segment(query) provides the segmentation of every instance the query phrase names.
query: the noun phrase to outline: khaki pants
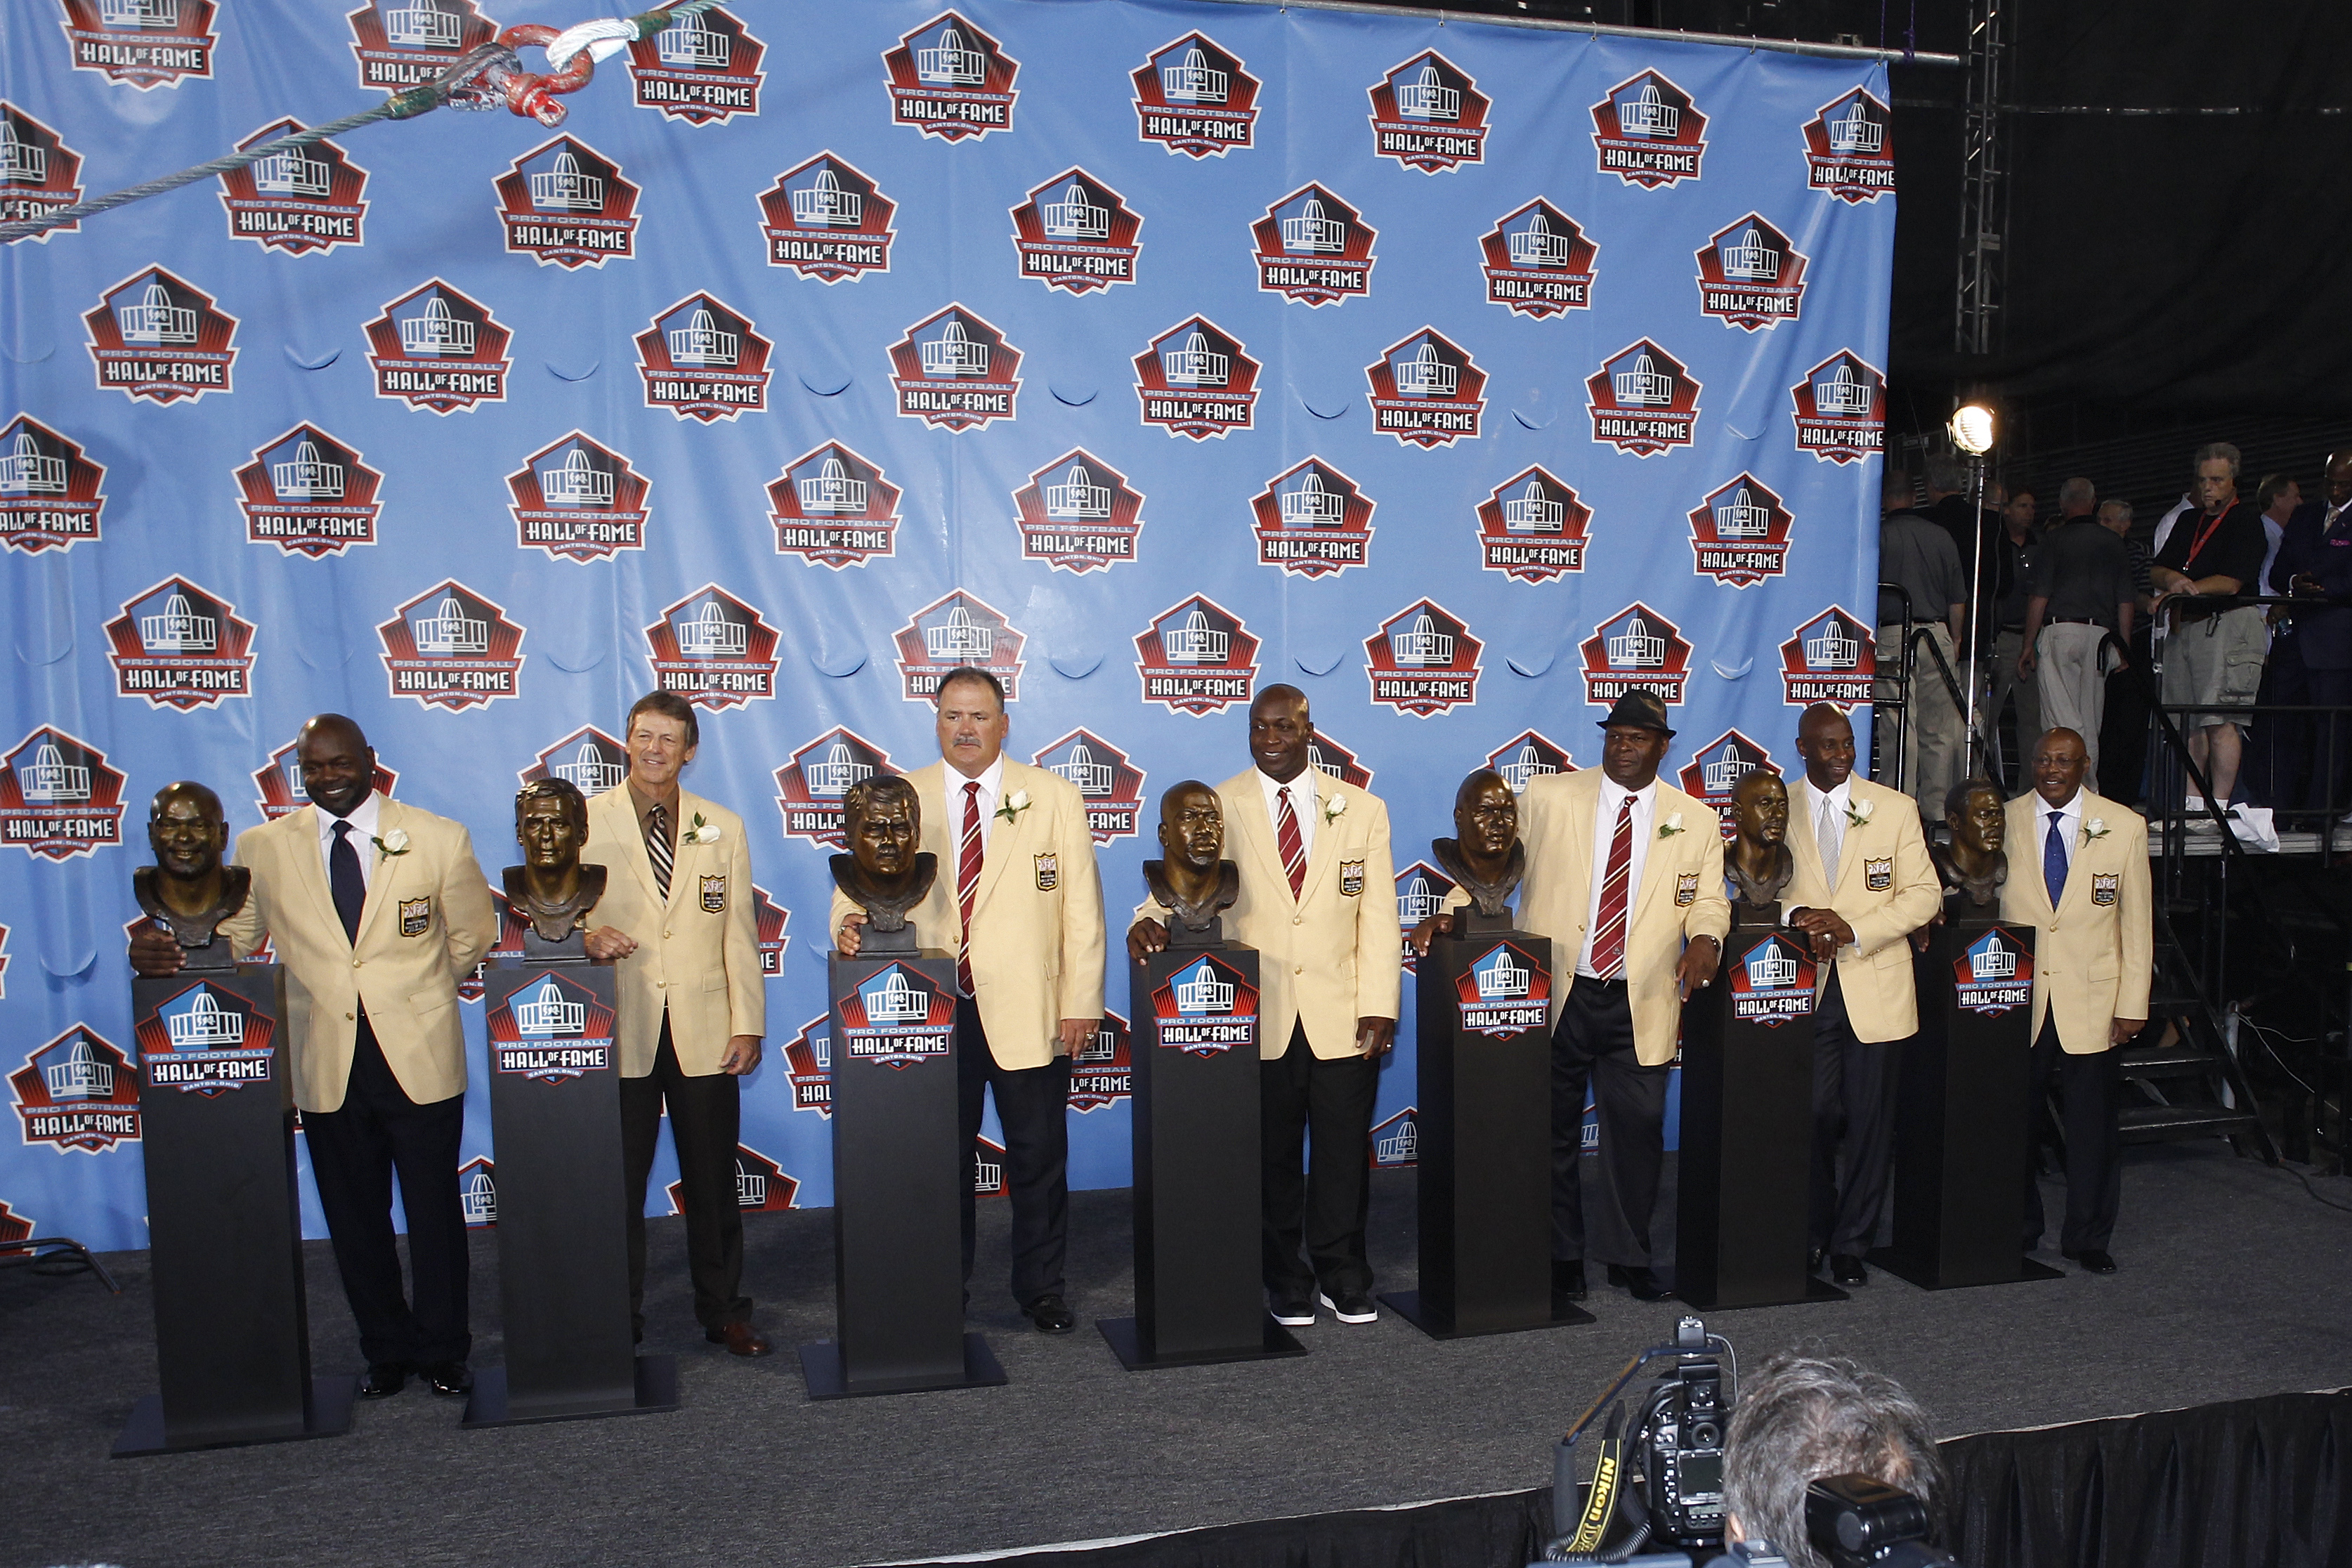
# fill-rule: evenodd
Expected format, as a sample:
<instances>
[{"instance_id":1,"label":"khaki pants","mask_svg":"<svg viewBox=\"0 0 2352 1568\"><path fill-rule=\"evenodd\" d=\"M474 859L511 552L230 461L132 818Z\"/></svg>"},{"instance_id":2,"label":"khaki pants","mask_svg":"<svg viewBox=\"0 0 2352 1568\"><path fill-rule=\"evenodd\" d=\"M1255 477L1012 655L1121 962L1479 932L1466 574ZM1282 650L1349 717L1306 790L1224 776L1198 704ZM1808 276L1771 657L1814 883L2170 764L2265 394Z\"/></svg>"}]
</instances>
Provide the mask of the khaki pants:
<instances>
[{"instance_id":1,"label":"khaki pants","mask_svg":"<svg viewBox=\"0 0 2352 1568\"><path fill-rule=\"evenodd\" d=\"M1946 795L1958 779L1965 751L1965 719L1954 705L1941 670L1925 648L1921 648L1914 668L1904 746L1904 773L1908 792L1930 821L1943 820ZM1899 624L1878 627L1879 658L1891 667L1901 658L1902 629ZM1925 628L1957 679L1962 679L1948 628L1938 622Z\"/></svg>"},{"instance_id":2,"label":"khaki pants","mask_svg":"<svg viewBox=\"0 0 2352 1568\"><path fill-rule=\"evenodd\" d=\"M2003 758L2016 763L2020 770L2020 788L2031 782L2025 778L2038 739L2044 730L2038 679L2019 677L2017 663L2022 649L2022 631L2003 631L1997 633L1990 676L1990 702L1983 711L1985 730L1997 742L2000 735L1999 720L2002 706L2013 697L2017 707L2015 756Z\"/></svg>"},{"instance_id":3,"label":"khaki pants","mask_svg":"<svg viewBox=\"0 0 2352 1568\"><path fill-rule=\"evenodd\" d=\"M2107 631L2101 626L2063 622L2044 626L2038 636L2036 648L2039 696L2042 714L2049 728L2071 728L2082 735L2087 754L2089 777L2097 778L2099 731L2104 718L2105 686L2102 644Z\"/></svg>"}]
</instances>

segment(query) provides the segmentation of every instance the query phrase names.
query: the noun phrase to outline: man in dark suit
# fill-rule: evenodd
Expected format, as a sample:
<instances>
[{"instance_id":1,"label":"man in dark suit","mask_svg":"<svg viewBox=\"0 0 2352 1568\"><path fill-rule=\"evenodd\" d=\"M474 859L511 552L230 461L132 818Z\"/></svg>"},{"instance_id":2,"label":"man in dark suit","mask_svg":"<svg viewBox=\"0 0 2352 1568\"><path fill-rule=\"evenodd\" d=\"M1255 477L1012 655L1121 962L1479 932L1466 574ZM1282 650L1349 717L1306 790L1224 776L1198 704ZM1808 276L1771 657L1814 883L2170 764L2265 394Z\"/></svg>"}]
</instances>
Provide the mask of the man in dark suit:
<instances>
[{"instance_id":1,"label":"man in dark suit","mask_svg":"<svg viewBox=\"0 0 2352 1568\"><path fill-rule=\"evenodd\" d=\"M2293 610L2294 637L2303 677L2303 701L2320 706L2352 706L2352 451L2338 451L2327 458L2323 498L2307 501L2290 518L2271 576L2279 590L2312 604ZM2335 738L2335 790L2329 799L2326 768L2321 763L2329 733L2321 719L2306 736L2309 791L2302 801L2282 799L2280 805L2336 809L2352 790L2352 726L2338 727Z\"/></svg>"}]
</instances>

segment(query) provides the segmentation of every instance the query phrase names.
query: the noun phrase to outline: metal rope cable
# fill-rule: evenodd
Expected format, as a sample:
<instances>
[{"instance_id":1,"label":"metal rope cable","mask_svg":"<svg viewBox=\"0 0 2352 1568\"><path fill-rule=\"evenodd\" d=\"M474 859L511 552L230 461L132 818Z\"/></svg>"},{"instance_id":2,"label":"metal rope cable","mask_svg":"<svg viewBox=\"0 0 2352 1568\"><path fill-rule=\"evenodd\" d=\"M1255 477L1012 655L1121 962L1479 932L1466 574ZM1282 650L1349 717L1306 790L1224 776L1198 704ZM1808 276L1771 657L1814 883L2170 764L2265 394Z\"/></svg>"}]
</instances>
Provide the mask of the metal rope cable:
<instances>
[{"instance_id":1,"label":"metal rope cable","mask_svg":"<svg viewBox=\"0 0 2352 1568\"><path fill-rule=\"evenodd\" d=\"M516 48L503 40L491 40L469 50L433 80L392 95L367 110L152 180L33 217L0 225L1 246L258 162L267 157L335 136L379 121L413 119L453 101L461 109L487 110L507 100L519 115L529 111L513 102L512 95L490 86L493 77L519 76ZM640 38L650 37L679 19L710 8L719 0L681 0L680 4L653 10L625 19Z\"/></svg>"}]
</instances>

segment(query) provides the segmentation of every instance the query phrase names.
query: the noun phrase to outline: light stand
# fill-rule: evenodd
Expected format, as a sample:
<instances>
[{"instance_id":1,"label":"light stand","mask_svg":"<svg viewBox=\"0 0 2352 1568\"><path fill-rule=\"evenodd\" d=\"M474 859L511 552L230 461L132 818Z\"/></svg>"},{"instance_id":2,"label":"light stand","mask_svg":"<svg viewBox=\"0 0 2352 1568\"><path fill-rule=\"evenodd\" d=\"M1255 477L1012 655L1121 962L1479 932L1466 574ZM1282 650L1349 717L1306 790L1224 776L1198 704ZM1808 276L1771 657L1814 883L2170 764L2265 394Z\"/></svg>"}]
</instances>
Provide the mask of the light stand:
<instances>
[{"instance_id":1,"label":"light stand","mask_svg":"<svg viewBox=\"0 0 2352 1568\"><path fill-rule=\"evenodd\" d=\"M1978 686L1973 661L1980 650L1982 599L1981 587L1985 533L1983 506L1986 468L1985 454L1992 447L1995 423L1990 409L1972 403L1955 412L1948 427L1954 444L1970 458L1973 471L1971 527L1974 556L1970 568L1966 652L1956 650L1956 660L1966 671L1965 716L1969 762L1967 773L1970 777L1981 771L1985 761L1983 741L1976 722Z\"/></svg>"}]
</instances>

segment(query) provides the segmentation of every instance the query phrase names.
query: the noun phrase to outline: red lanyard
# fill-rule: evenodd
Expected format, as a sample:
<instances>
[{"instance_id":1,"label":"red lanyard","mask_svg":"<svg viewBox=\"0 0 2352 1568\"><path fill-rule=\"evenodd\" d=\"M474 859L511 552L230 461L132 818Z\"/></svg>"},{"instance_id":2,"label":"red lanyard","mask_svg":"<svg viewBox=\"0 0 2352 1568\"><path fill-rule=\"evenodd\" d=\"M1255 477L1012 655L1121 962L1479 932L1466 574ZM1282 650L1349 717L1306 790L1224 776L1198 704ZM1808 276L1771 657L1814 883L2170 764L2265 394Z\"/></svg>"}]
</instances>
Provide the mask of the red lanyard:
<instances>
[{"instance_id":1,"label":"red lanyard","mask_svg":"<svg viewBox=\"0 0 2352 1568\"><path fill-rule=\"evenodd\" d=\"M2200 531L2193 538L2191 548L2184 559L2184 569L2194 563L2213 534L2233 508L2234 502L2228 506Z\"/></svg>"}]
</instances>

